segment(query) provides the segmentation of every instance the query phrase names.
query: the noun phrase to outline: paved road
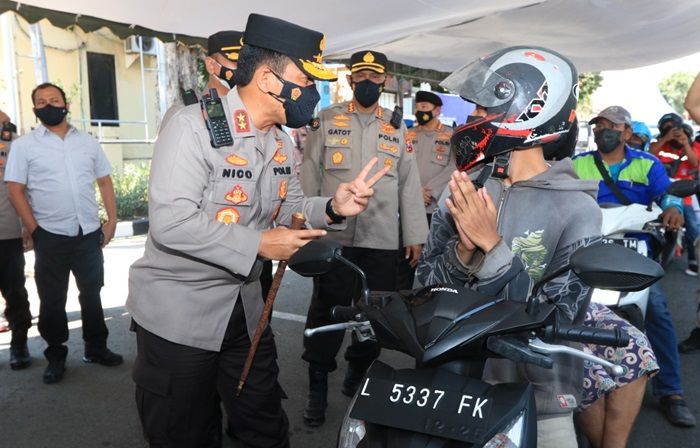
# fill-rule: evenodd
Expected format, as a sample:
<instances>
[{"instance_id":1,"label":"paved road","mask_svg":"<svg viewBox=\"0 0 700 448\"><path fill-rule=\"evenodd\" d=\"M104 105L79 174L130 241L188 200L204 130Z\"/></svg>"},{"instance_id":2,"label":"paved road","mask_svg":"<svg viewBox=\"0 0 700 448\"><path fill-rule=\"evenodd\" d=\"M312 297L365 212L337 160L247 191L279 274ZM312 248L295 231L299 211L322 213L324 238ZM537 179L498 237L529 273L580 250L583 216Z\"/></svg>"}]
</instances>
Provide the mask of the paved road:
<instances>
[{"instance_id":1,"label":"paved road","mask_svg":"<svg viewBox=\"0 0 700 448\"><path fill-rule=\"evenodd\" d=\"M106 285L102 295L110 334L110 347L125 355L125 364L115 368L83 364L80 360L82 346L77 291L72 284L67 307L71 330L70 350L65 380L57 385L46 386L40 380L46 363L41 355L44 345L34 326L30 333L30 350L35 357L33 366L23 371L11 371L7 363L9 334L0 334L0 447L42 448L103 447L129 448L146 446L142 439L133 399L133 385L129 377L135 354L135 340L128 330L129 318L123 306L126 297L128 266L143 252L143 237L114 241L106 251ZM303 317L307 309L311 286L310 281L288 271L276 304L273 326L277 339L281 370L280 380L290 398L284 403L290 419L291 440L294 447L317 448L334 446L341 419L349 401L339 391L345 365L339 356L341 369L330 377L329 409L326 424L316 430L304 426L300 415L306 392L306 365L299 358L302 346ZM634 429L630 447L700 447L700 428L680 429L668 425L656 409L649 392ZM694 296L699 280L683 275L681 262L677 260L669 269L663 284L670 298L670 306L679 334L685 336L693 327ZM682 356L683 375L687 398L696 415L700 416L700 388L697 383L700 369L700 354ZM38 314L38 302L32 276L33 255L28 253L28 283L34 316ZM387 352L381 358L397 366L410 366L410 360L404 355Z\"/></svg>"}]
</instances>

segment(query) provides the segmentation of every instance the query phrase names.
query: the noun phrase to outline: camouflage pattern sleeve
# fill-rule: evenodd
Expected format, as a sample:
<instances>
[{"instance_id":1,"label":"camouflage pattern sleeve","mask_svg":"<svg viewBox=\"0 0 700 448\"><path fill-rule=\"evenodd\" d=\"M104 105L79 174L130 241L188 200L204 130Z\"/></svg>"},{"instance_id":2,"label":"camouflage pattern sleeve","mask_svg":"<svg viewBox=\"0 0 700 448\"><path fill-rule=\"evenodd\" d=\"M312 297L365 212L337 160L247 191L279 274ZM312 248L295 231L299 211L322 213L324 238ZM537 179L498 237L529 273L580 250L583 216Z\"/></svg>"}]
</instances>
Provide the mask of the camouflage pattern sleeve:
<instances>
[{"instance_id":1,"label":"camouflage pattern sleeve","mask_svg":"<svg viewBox=\"0 0 700 448\"><path fill-rule=\"evenodd\" d=\"M467 269L456 256L455 247L459 239L453 219L444 205L444 200L433 215L428 238L423 248L420 260L416 270L416 278L424 286L440 283L448 283L462 285L467 285L471 278Z\"/></svg>"}]
</instances>

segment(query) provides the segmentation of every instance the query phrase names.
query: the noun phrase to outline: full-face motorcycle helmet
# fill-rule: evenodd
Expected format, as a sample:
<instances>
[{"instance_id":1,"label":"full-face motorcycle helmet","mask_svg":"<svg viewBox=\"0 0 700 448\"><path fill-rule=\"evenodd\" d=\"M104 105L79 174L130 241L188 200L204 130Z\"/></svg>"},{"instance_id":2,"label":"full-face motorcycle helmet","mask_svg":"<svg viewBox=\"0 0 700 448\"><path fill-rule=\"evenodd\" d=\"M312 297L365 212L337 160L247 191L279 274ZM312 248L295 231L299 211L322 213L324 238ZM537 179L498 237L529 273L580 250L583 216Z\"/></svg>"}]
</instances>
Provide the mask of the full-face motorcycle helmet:
<instances>
[{"instance_id":1,"label":"full-face motorcycle helmet","mask_svg":"<svg viewBox=\"0 0 700 448\"><path fill-rule=\"evenodd\" d=\"M497 156L519 148L527 148L556 140L568 133L575 118L578 98L578 78L575 66L565 57L551 50L539 47L518 46L499 50L464 66L453 73L442 82L441 86L458 94L463 98L484 109L485 117L470 117L469 121L455 130L451 142L456 155L457 167L461 170L467 169L482 161L487 162ZM546 159L551 155L545 153Z\"/></svg>"}]
</instances>

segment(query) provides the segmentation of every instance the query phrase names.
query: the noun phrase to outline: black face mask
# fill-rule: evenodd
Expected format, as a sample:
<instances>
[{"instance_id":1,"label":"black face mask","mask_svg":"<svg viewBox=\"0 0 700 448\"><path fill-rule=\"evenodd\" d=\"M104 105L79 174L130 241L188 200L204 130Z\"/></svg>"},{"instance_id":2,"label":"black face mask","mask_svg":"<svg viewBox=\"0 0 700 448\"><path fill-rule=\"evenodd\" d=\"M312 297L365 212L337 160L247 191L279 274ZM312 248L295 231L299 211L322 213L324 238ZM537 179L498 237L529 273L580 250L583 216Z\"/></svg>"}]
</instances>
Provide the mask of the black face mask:
<instances>
[{"instance_id":1,"label":"black face mask","mask_svg":"<svg viewBox=\"0 0 700 448\"><path fill-rule=\"evenodd\" d=\"M597 146L598 150L602 153L607 154L612 152L620 145L621 137L621 131L613 129L607 129L607 128L600 131L594 133L594 140Z\"/></svg>"},{"instance_id":2,"label":"black face mask","mask_svg":"<svg viewBox=\"0 0 700 448\"><path fill-rule=\"evenodd\" d=\"M302 87L290 81L285 80L280 76L272 72L283 83L283 87L279 95L269 92L269 94L282 103L285 111L286 122L285 125L291 128L299 128L309 123L312 118L316 106L320 100L320 95L313 84L306 87Z\"/></svg>"},{"instance_id":3,"label":"black face mask","mask_svg":"<svg viewBox=\"0 0 700 448\"><path fill-rule=\"evenodd\" d=\"M34 112L36 116L44 125L49 126L55 126L59 124L63 121L66 116L68 112L66 106L56 107L51 105L47 105L42 108L35 108Z\"/></svg>"},{"instance_id":4,"label":"black face mask","mask_svg":"<svg viewBox=\"0 0 700 448\"><path fill-rule=\"evenodd\" d=\"M633 149L640 150L644 151L644 144L642 143L633 143L627 142L627 146L628 146Z\"/></svg>"},{"instance_id":5,"label":"black face mask","mask_svg":"<svg viewBox=\"0 0 700 448\"><path fill-rule=\"evenodd\" d=\"M430 111L417 111L416 114L416 121L417 121L419 125L424 125L431 121L434 117L433 116L433 112L432 110Z\"/></svg>"},{"instance_id":6,"label":"black face mask","mask_svg":"<svg viewBox=\"0 0 700 448\"><path fill-rule=\"evenodd\" d=\"M236 85L234 77L235 71L222 65L219 72L218 77L224 82L232 89Z\"/></svg>"},{"instance_id":7,"label":"black face mask","mask_svg":"<svg viewBox=\"0 0 700 448\"><path fill-rule=\"evenodd\" d=\"M383 89L384 85L375 83L368 79L360 82L354 83L354 96L360 105L366 108L370 107L377 102Z\"/></svg>"}]
</instances>

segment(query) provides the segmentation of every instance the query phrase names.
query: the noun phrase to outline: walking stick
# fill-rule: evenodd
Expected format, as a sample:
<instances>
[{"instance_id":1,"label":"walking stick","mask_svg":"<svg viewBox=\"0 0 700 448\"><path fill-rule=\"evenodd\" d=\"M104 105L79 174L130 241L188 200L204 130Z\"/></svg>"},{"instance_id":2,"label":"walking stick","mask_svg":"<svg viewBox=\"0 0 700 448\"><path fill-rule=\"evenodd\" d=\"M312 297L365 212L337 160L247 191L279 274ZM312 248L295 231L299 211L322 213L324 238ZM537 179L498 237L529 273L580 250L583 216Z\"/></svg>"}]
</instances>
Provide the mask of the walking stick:
<instances>
[{"instance_id":1,"label":"walking stick","mask_svg":"<svg viewBox=\"0 0 700 448\"><path fill-rule=\"evenodd\" d=\"M257 325L256 329L242 372L236 391L236 396L239 396L244 386L251 368L262 334L269 321L273 305L287 265L287 260L280 260L266 298L262 314ZM302 229L305 223L305 218L302 212L292 214L291 230L297 230Z\"/></svg>"}]
</instances>

